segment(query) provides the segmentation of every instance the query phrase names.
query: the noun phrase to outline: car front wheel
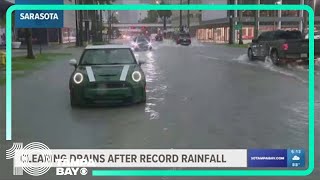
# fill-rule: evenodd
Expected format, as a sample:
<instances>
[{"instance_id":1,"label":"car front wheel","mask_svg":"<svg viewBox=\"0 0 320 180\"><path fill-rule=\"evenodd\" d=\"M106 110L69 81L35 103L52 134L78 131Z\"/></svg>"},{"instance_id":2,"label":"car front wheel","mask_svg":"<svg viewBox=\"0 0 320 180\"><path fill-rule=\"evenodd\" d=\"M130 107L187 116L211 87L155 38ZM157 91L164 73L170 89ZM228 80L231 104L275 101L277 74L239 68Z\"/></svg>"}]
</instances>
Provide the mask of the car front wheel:
<instances>
[{"instance_id":1,"label":"car front wheel","mask_svg":"<svg viewBox=\"0 0 320 180\"><path fill-rule=\"evenodd\" d=\"M250 49L252 48L248 49L248 57L250 61L253 61L257 58L254 57L252 49Z\"/></svg>"}]
</instances>

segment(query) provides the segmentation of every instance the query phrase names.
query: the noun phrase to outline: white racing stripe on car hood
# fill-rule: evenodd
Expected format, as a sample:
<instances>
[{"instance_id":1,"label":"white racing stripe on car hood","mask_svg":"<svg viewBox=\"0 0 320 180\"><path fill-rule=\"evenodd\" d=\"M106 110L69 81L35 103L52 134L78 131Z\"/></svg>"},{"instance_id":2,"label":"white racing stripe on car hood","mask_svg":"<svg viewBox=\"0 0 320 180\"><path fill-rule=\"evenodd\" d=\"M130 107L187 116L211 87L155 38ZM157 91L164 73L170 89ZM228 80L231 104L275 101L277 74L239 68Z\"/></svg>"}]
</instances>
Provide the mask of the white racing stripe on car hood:
<instances>
[{"instance_id":1,"label":"white racing stripe on car hood","mask_svg":"<svg viewBox=\"0 0 320 180\"><path fill-rule=\"evenodd\" d=\"M89 80L89 82L95 82L95 77L93 72L91 66L86 66L86 69Z\"/></svg>"},{"instance_id":2,"label":"white racing stripe on car hood","mask_svg":"<svg viewBox=\"0 0 320 180\"><path fill-rule=\"evenodd\" d=\"M121 81L125 81L126 79L129 68L129 65L124 65L124 66L121 73L120 80Z\"/></svg>"}]
</instances>

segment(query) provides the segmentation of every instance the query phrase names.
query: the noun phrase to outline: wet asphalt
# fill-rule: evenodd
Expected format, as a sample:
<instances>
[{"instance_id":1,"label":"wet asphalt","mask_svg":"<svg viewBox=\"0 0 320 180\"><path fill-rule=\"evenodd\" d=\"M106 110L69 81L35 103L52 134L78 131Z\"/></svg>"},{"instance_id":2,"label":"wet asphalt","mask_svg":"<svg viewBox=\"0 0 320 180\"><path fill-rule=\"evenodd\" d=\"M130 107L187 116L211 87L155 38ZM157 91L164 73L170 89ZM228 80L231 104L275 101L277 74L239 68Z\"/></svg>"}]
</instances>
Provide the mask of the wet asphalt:
<instances>
[{"instance_id":1,"label":"wet asphalt","mask_svg":"<svg viewBox=\"0 0 320 180\"><path fill-rule=\"evenodd\" d=\"M138 105L115 107L95 107L76 109L72 109L69 102L68 80L73 69L68 63L69 59L74 58L79 59L82 48L67 48L74 55L50 63L41 69L14 80L12 91L13 142L21 142L25 144L32 142L42 142L52 149L107 149L119 148L136 149L148 148L221 149L275 148L302 148L308 150L308 71L306 67L293 65L277 67L266 61L249 62L246 56L246 49L206 44L196 42L188 47L178 46L171 42L155 43L153 51L136 53L139 59L147 62L141 66L147 77L147 103L143 105ZM192 177L111 177L102 179L319 179L319 165L320 161L319 144L319 71L316 69L315 128L316 137L315 172L309 177L283 178L277 177ZM12 176L12 160L5 160L5 150L10 148L12 142L5 142L5 118L4 107L5 87L1 86L1 97L0 151L1 155L0 166L0 179L33 179L33 176L16 177ZM37 179L69 179L72 177L60 177L54 176L54 169L47 174ZM91 176L79 176L75 179L91 179Z\"/></svg>"}]
</instances>

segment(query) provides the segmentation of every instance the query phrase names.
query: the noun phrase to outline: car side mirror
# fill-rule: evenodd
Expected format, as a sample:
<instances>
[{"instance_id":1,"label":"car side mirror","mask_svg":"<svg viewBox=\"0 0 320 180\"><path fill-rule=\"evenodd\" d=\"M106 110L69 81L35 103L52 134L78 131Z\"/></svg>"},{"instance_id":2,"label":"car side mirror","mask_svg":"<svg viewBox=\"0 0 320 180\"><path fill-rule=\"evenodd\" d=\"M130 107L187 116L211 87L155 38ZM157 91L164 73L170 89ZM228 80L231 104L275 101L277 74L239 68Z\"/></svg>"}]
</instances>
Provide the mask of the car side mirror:
<instances>
[{"instance_id":1,"label":"car side mirror","mask_svg":"<svg viewBox=\"0 0 320 180\"><path fill-rule=\"evenodd\" d=\"M140 59L141 60L137 59L136 60L139 66L140 65L145 64L145 61L144 61Z\"/></svg>"},{"instance_id":2,"label":"car side mirror","mask_svg":"<svg viewBox=\"0 0 320 180\"><path fill-rule=\"evenodd\" d=\"M254 38L256 39L252 39L252 43L257 43L258 41L258 39Z\"/></svg>"},{"instance_id":3,"label":"car side mirror","mask_svg":"<svg viewBox=\"0 0 320 180\"><path fill-rule=\"evenodd\" d=\"M141 65L147 63L143 60L139 60L139 64Z\"/></svg>"},{"instance_id":4,"label":"car side mirror","mask_svg":"<svg viewBox=\"0 0 320 180\"><path fill-rule=\"evenodd\" d=\"M76 59L71 59L69 62L70 65L76 67L77 66L77 62Z\"/></svg>"}]
</instances>

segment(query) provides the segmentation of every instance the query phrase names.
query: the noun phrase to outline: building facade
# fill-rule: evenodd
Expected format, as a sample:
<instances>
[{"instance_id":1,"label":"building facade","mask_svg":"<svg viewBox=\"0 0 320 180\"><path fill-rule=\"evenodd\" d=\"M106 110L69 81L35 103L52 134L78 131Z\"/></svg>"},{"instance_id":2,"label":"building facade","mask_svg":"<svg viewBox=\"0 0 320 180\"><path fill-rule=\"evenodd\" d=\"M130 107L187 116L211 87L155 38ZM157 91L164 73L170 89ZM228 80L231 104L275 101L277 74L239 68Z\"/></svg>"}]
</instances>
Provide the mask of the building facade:
<instances>
[{"instance_id":1,"label":"building facade","mask_svg":"<svg viewBox=\"0 0 320 180\"><path fill-rule=\"evenodd\" d=\"M242 37L245 43L250 41L254 38L256 26L258 34L264 31L277 30L275 29L292 30L299 30L305 33L307 32L308 28L307 24L308 20L307 14L302 11L287 10L277 11L253 11L249 10L243 11L234 11L202 11L202 16L200 25L196 29L196 35L197 39L204 41L220 43L224 43L229 41L229 34L230 26L233 33L233 42L238 42L239 38L239 31L236 24L242 24ZM320 0L313 0L309 1L299 0L210 0L212 5L217 4L307 4L314 8L315 10L316 19L315 17L316 28L319 29L320 21ZM207 4L209 3L204 0L203 3Z\"/></svg>"}]
</instances>

